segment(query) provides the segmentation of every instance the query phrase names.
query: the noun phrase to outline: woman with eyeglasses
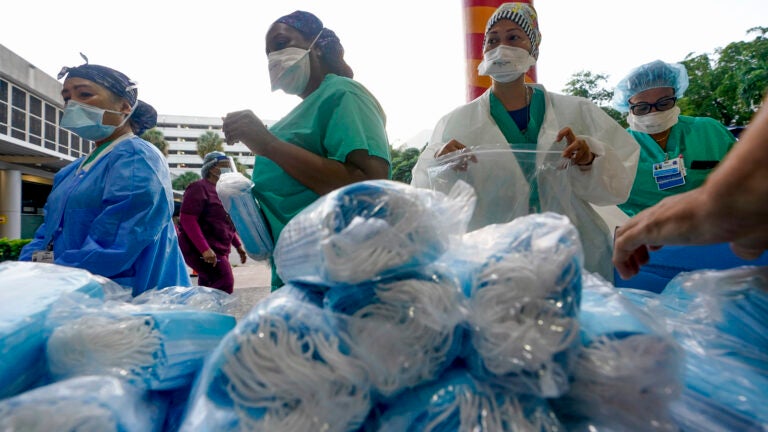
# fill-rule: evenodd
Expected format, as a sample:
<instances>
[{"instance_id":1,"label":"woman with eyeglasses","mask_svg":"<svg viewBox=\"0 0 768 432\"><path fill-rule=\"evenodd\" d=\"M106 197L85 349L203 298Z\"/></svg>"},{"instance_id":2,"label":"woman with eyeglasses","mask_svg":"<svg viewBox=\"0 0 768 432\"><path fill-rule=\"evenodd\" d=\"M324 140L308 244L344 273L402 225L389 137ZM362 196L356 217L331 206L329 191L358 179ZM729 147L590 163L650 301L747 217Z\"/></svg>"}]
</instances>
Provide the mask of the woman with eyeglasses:
<instances>
[{"instance_id":1,"label":"woman with eyeglasses","mask_svg":"<svg viewBox=\"0 0 768 432\"><path fill-rule=\"evenodd\" d=\"M682 116L676 101L682 97L689 84L689 79L684 65L657 60L637 67L619 82L614 92L613 106L619 111L627 113L628 131L641 146L640 160L633 187L628 201L618 207L631 217L666 197L697 188L702 184L711 171L732 147L736 140L726 127L712 118Z\"/></svg>"}]
</instances>

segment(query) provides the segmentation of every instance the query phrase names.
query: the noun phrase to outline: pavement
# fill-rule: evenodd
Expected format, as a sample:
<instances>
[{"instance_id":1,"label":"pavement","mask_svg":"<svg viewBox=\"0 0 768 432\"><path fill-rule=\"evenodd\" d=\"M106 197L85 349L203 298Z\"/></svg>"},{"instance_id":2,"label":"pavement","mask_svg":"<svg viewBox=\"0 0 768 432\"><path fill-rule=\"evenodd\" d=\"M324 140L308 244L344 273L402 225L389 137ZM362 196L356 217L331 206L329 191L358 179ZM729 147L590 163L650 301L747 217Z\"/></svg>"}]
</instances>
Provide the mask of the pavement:
<instances>
[{"instance_id":1,"label":"pavement","mask_svg":"<svg viewBox=\"0 0 768 432\"><path fill-rule=\"evenodd\" d=\"M234 284L234 289L233 296L236 298L234 308L233 315L239 320L252 309L254 305L271 293L271 269L269 261L255 261L250 258L243 264L240 263L240 257L234 249L230 256L230 262L233 266ZM192 283L196 284L197 278L192 277Z\"/></svg>"}]
</instances>

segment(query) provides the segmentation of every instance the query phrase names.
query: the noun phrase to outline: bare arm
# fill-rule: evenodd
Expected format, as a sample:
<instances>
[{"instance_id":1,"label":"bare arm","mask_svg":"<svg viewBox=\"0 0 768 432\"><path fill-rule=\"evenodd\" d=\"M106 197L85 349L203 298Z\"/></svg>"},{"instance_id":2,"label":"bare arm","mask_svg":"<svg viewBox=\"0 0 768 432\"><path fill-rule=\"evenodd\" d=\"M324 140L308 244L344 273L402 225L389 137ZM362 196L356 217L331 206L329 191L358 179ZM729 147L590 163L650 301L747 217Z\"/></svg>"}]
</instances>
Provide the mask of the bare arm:
<instances>
[{"instance_id":1,"label":"bare arm","mask_svg":"<svg viewBox=\"0 0 768 432\"><path fill-rule=\"evenodd\" d=\"M266 157L278 165L287 173L308 188L321 195L343 186L360 181L375 179L387 179L389 171L389 164L385 159L368 155L367 151L359 150L351 152L344 163L323 157L292 144L281 140L268 131L266 127L253 112L246 110L227 114L224 120L223 130L228 144L233 144L238 141L243 142L253 153Z\"/></svg>"},{"instance_id":2,"label":"bare arm","mask_svg":"<svg viewBox=\"0 0 768 432\"><path fill-rule=\"evenodd\" d=\"M730 242L734 252L743 258L755 259L768 247L768 164L768 96L765 97L763 106L753 118L741 139L728 154L700 188L686 193L666 198L656 205L645 210L631 219L617 231L613 260L622 278L629 278L638 272L640 267L648 261L648 251L666 244L678 244L682 245Z\"/></svg>"}]
</instances>

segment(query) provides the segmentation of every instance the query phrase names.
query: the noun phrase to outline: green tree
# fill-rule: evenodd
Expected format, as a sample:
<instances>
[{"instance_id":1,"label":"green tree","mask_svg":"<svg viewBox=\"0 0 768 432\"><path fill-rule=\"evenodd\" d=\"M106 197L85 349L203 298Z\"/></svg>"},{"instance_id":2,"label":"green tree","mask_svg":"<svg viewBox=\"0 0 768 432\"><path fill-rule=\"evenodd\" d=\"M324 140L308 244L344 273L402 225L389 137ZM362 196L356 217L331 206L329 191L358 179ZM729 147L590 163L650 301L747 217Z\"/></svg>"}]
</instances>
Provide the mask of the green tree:
<instances>
[{"instance_id":1,"label":"green tree","mask_svg":"<svg viewBox=\"0 0 768 432\"><path fill-rule=\"evenodd\" d=\"M158 129L154 127L142 133L141 138L151 143L157 147L161 151L163 155L167 157L168 153L168 148L169 144L165 139L164 134Z\"/></svg>"},{"instance_id":2,"label":"green tree","mask_svg":"<svg viewBox=\"0 0 768 432\"><path fill-rule=\"evenodd\" d=\"M746 125L759 107L768 86L768 27L755 27L746 32L757 36L752 40L732 42L725 47L715 49L713 54L688 55L682 62L687 67L690 83L688 89L679 103L682 113L686 115L711 117L727 125Z\"/></svg>"},{"instance_id":3,"label":"green tree","mask_svg":"<svg viewBox=\"0 0 768 432\"><path fill-rule=\"evenodd\" d=\"M197 153L201 159L204 159L205 155L211 152L215 151L219 151L223 152L223 145L224 141L222 137L216 132L212 131L207 131L197 138Z\"/></svg>"},{"instance_id":4,"label":"green tree","mask_svg":"<svg viewBox=\"0 0 768 432\"><path fill-rule=\"evenodd\" d=\"M408 184L410 184L412 177L412 170L416 163L421 152L415 148L407 148L401 150L390 148L392 173L392 180L399 181Z\"/></svg>"},{"instance_id":5,"label":"green tree","mask_svg":"<svg viewBox=\"0 0 768 432\"><path fill-rule=\"evenodd\" d=\"M181 191L185 190L189 184L201 179L201 176L195 172L189 171L182 174L178 177L172 181L172 187L174 190Z\"/></svg>"},{"instance_id":6,"label":"green tree","mask_svg":"<svg viewBox=\"0 0 768 432\"><path fill-rule=\"evenodd\" d=\"M589 99L625 128L628 126L624 115L610 106L614 94L613 90L604 88L609 76L605 74L598 73L596 74L589 71L581 71L572 75L571 80L566 84L566 88L563 91L568 94Z\"/></svg>"}]
</instances>

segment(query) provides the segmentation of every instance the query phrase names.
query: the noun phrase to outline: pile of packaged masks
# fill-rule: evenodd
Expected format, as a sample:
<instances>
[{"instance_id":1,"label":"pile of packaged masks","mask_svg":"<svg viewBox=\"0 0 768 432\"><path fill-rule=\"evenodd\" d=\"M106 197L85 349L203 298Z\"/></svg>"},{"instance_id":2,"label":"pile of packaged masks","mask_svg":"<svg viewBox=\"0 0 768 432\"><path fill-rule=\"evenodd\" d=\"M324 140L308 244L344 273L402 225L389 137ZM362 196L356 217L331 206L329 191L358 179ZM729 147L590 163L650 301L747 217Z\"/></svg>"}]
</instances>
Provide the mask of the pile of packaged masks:
<instances>
[{"instance_id":1,"label":"pile of packaged masks","mask_svg":"<svg viewBox=\"0 0 768 432\"><path fill-rule=\"evenodd\" d=\"M55 381L81 375L111 375L123 378L136 385L152 390L170 390L189 385L202 365L203 360L235 325L235 319L232 315L198 309L190 305L193 295L180 296L181 287L171 287L161 290L147 290L137 304L121 302L103 302L72 295L62 299L51 310L46 324L50 331L46 347L49 370ZM209 291L211 297L221 291L197 286L186 290ZM198 303L209 309L219 301L205 303L206 293Z\"/></svg>"},{"instance_id":2,"label":"pile of packaged masks","mask_svg":"<svg viewBox=\"0 0 768 432\"><path fill-rule=\"evenodd\" d=\"M5 262L0 265L2 323L0 327L0 373L2 396L0 403L0 430L48 431L55 430L99 431L167 431L168 407L174 407L174 414L180 419L193 381L205 358L235 326L235 318L227 312L231 307L227 294L209 287L171 287L146 291L139 297L131 298L128 291L111 281L83 270L50 264L23 262Z\"/></svg>"},{"instance_id":3,"label":"pile of packaged masks","mask_svg":"<svg viewBox=\"0 0 768 432\"><path fill-rule=\"evenodd\" d=\"M460 183L452 194L445 195L384 181L358 183L322 197L288 224L275 249L275 262L286 285L256 306L225 339L207 361L192 393L182 431L233 430L393 430L389 422L411 422L417 431L424 412L432 413L436 425L445 417L459 416L446 422L444 431L462 423L474 430L517 430L539 424L542 430L557 430L561 427L542 393L562 394L567 389L567 361L559 359L578 346L577 314L581 280L581 250L574 229L563 216L547 215L521 219L474 240L465 237L467 216L475 197ZM520 340L535 342L543 336L560 342L557 347L533 346L534 357L527 365L493 374L484 365L501 362ZM527 265L542 267L531 276L538 285L528 287L530 272L526 271L518 289L498 287L498 295L492 296L495 277L523 256ZM512 319L505 315L478 331L479 322L471 321L473 307L504 302L506 291L517 291L513 299L498 309L517 308ZM457 263L449 258L461 251L478 261ZM497 258L493 270L479 256L480 249ZM481 355L477 347L495 336L506 339L496 345L489 343ZM431 405L429 394L439 394L452 401ZM474 302L471 294L485 290L487 303ZM522 335L511 339L498 333L509 331ZM505 274L506 281L515 280L514 269ZM345 259L355 259L355 265L341 265ZM472 370L471 363L483 366Z\"/></svg>"},{"instance_id":4,"label":"pile of packaged masks","mask_svg":"<svg viewBox=\"0 0 768 432\"><path fill-rule=\"evenodd\" d=\"M649 312L666 325L672 335L682 348L685 356L683 377L684 385L681 397L672 404L672 413L682 430L699 431L718 431L722 430L761 431L768 429L768 349L768 267L743 267L717 271L701 270L682 274L674 278L660 294L628 288L620 289L622 295Z\"/></svg>"},{"instance_id":5,"label":"pile of packaged masks","mask_svg":"<svg viewBox=\"0 0 768 432\"><path fill-rule=\"evenodd\" d=\"M85 296L103 298L104 294L100 279L94 277L87 271L49 264L7 261L0 264L0 280L2 284L0 291L0 398L14 395L45 382L47 378L47 366L45 354L46 333L45 324L50 309L60 299L68 294L78 292Z\"/></svg>"},{"instance_id":6,"label":"pile of packaged masks","mask_svg":"<svg viewBox=\"0 0 768 432\"><path fill-rule=\"evenodd\" d=\"M275 249L274 259L286 285L267 297L237 323L227 312L233 297L204 287L171 287L117 301L103 280L81 273L79 283L44 303L42 318L37 319L39 362L49 381L24 379L25 386L0 400L0 429L47 431L73 426L75 430L222 431L246 430L335 431L663 431L766 430L768 339L766 332L768 269L691 273L673 283L661 294L614 288L609 282L583 269L583 245L569 218L553 213L533 214L468 232L467 223L476 197L461 181L447 195L382 180L354 184L324 196L290 222ZM6 309L25 316L9 322L21 322L38 312L18 301ZM4 333L2 362L7 359L8 341L20 342L12 333ZM4 380L17 377L4 368Z\"/></svg>"},{"instance_id":7,"label":"pile of packaged masks","mask_svg":"<svg viewBox=\"0 0 768 432\"><path fill-rule=\"evenodd\" d=\"M244 248L251 259L258 261L266 260L271 256L274 246L269 226L258 203L252 194L253 182L240 173L223 173L216 185L217 194L235 226Z\"/></svg>"},{"instance_id":8,"label":"pile of packaged masks","mask_svg":"<svg viewBox=\"0 0 768 432\"><path fill-rule=\"evenodd\" d=\"M558 414L570 425L588 422L599 430L638 430L676 431L677 427L670 412L670 404L680 396L682 385L682 371L683 353L677 343L653 317L627 300L608 282L597 274L584 274L583 283L579 318L582 347L577 353L571 372L572 377L569 392L552 402Z\"/></svg>"}]
</instances>

